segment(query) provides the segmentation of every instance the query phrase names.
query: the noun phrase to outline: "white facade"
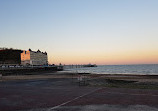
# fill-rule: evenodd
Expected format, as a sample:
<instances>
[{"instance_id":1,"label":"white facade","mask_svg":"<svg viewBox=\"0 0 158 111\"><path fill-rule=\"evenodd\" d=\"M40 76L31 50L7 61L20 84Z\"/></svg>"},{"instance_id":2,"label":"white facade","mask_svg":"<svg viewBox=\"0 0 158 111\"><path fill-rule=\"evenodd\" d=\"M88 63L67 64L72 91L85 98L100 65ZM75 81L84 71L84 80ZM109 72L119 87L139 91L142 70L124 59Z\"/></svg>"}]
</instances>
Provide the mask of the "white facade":
<instances>
[{"instance_id":1,"label":"white facade","mask_svg":"<svg viewBox=\"0 0 158 111\"><path fill-rule=\"evenodd\" d=\"M31 51L30 49L27 51L23 51L21 54L21 64L24 65L47 65L48 61L47 54L46 52L44 53L38 50L37 52L33 51Z\"/></svg>"}]
</instances>

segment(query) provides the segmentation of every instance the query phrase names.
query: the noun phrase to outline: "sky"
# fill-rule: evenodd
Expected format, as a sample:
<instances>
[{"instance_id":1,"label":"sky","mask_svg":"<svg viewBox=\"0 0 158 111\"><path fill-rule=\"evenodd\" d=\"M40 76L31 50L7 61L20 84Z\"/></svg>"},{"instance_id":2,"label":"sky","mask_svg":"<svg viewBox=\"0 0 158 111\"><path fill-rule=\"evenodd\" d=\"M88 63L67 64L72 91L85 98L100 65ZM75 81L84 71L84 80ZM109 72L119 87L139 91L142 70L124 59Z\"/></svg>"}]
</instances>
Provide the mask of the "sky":
<instances>
[{"instance_id":1,"label":"sky","mask_svg":"<svg viewBox=\"0 0 158 111\"><path fill-rule=\"evenodd\" d=\"M39 49L44 52L45 50L48 54L48 60L50 64L87 64L89 63L101 65L126 64L158 64L158 0L0 0L0 47L15 48L24 50L28 50L30 48L35 51Z\"/></svg>"}]
</instances>

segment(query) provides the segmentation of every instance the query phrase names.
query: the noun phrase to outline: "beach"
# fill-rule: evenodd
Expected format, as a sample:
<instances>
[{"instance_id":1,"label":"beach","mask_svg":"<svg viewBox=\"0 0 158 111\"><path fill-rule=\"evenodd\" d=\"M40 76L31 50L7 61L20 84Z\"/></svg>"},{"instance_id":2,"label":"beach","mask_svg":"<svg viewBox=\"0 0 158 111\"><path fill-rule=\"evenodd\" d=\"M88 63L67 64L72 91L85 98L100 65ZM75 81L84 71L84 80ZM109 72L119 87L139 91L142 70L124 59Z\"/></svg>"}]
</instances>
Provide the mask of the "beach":
<instances>
[{"instance_id":1,"label":"beach","mask_svg":"<svg viewBox=\"0 0 158 111\"><path fill-rule=\"evenodd\" d=\"M114 111L118 110L127 111L125 110L134 111L139 111L140 109L143 111L149 110L154 111L158 110L158 101L157 103L158 95L158 77L154 75L136 75L130 74L132 75L119 74L121 75L115 74L95 74L59 72L45 72L47 73L42 72L42 73L31 75L21 75L3 76L0 82L0 110L6 111L10 111L10 110L14 111L18 110L23 111L65 111L69 110L74 111L101 111L105 109L108 111Z\"/></svg>"},{"instance_id":2,"label":"beach","mask_svg":"<svg viewBox=\"0 0 158 111\"><path fill-rule=\"evenodd\" d=\"M27 79L25 80L34 79L41 79L58 78L72 78L72 75L74 79L78 77L79 75L83 75L88 79L92 80L93 79L99 79L103 78L107 79L120 80L132 81L141 82L158 82L158 75L147 75L131 74L99 74L81 73L69 72L61 71L59 72L50 72L34 73L30 74L30 72L27 76L27 74L23 75L15 75L5 76L1 77L1 80L0 81L18 80L23 80Z\"/></svg>"},{"instance_id":3,"label":"beach","mask_svg":"<svg viewBox=\"0 0 158 111\"><path fill-rule=\"evenodd\" d=\"M129 74L99 74L81 73L77 73L62 71L58 71L60 72L50 72L32 73L31 76L29 72L29 75L18 75L2 76L0 80L0 82L15 81L32 80L39 80L56 79L69 79L69 80L74 82L78 84L79 85L87 86L104 87L113 87L122 88L126 88L148 89L158 89L158 76L156 75L147 75Z\"/></svg>"}]
</instances>

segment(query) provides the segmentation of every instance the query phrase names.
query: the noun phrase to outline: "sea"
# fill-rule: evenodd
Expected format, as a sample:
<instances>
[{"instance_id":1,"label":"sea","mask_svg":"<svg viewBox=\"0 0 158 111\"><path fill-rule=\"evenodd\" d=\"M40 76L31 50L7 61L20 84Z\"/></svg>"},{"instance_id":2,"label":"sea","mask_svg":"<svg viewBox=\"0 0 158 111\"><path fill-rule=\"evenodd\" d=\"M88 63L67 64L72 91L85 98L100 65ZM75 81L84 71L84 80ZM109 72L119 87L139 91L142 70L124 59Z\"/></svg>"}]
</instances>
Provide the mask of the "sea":
<instances>
[{"instance_id":1,"label":"sea","mask_svg":"<svg viewBox=\"0 0 158 111\"><path fill-rule=\"evenodd\" d=\"M65 67L64 70L67 71L71 72L84 73L100 74L129 74L144 75L158 75L158 64L146 64L140 65L140 64L138 65L99 65L96 67Z\"/></svg>"}]
</instances>

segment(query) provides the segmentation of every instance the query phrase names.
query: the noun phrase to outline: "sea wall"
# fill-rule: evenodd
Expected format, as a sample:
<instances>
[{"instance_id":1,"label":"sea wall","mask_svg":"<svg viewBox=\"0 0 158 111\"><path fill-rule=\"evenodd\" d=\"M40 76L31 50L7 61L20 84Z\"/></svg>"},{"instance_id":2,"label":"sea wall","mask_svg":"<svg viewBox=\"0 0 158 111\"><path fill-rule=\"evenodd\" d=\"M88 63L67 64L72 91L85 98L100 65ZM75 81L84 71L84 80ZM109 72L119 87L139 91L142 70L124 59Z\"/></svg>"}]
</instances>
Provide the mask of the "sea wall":
<instances>
[{"instance_id":1,"label":"sea wall","mask_svg":"<svg viewBox=\"0 0 158 111\"><path fill-rule=\"evenodd\" d=\"M23 68L17 68L3 69L0 70L0 74L2 74L2 76L15 75L28 75L39 74L40 71L40 73L43 72L55 72L59 70L59 69L62 70L61 66L60 68L57 66L53 66L55 67L31 67L27 68L29 67Z\"/></svg>"}]
</instances>

